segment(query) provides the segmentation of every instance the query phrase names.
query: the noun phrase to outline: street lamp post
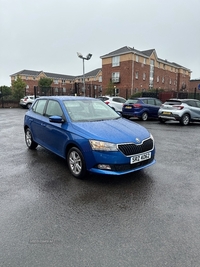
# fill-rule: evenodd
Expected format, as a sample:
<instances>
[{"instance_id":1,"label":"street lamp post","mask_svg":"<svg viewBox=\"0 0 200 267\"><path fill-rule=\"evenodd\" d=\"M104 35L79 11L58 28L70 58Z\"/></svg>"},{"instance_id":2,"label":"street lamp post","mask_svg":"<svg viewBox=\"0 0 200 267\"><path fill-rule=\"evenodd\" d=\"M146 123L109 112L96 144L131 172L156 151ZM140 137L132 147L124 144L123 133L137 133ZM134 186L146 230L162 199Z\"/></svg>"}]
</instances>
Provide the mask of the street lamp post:
<instances>
[{"instance_id":1,"label":"street lamp post","mask_svg":"<svg viewBox=\"0 0 200 267\"><path fill-rule=\"evenodd\" d=\"M78 57L82 59L83 59L83 85L84 97L85 95L85 90L86 92L85 87L85 71L84 60L89 60L92 56L93 55L89 53L86 57L83 57L83 55L81 53L77 52Z\"/></svg>"}]
</instances>

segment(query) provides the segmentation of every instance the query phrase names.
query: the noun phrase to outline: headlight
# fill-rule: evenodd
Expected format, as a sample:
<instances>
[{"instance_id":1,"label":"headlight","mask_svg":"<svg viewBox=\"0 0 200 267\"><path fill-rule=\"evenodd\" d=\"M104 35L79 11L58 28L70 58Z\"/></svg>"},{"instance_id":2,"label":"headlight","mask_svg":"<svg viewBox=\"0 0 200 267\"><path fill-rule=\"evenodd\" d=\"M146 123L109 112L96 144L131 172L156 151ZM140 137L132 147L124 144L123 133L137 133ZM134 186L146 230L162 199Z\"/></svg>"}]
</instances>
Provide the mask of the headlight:
<instances>
[{"instance_id":1,"label":"headlight","mask_svg":"<svg viewBox=\"0 0 200 267\"><path fill-rule=\"evenodd\" d=\"M154 138L152 134L150 132L150 137L153 141L154 143Z\"/></svg>"},{"instance_id":2,"label":"headlight","mask_svg":"<svg viewBox=\"0 0 200 267\"><path fill-rule=\"evenodd\" d=\"M93 140L89 140L92 150L107 151L118 151L116 144L107 142Z\"/></svg>"}]
</instances>

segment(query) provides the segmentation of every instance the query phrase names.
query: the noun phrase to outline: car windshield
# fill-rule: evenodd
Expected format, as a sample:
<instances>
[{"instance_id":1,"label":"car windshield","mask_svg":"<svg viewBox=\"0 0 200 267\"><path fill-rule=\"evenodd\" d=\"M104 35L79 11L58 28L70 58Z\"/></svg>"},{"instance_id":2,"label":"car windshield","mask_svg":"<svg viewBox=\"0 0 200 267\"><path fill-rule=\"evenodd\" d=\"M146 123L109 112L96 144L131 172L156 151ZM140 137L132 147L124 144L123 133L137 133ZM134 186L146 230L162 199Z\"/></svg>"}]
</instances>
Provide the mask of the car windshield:
<instances>
[{"instance_id":1,"label":"car windshield","mask_svg":"<svg viewBox=\"0 0 200 267\"><path fill-rule=\"evenodd\" d=\"M180 105L181 103L181 101L177 100L166 100L164 104L165 105Z\"/></svg>"},{"instance_id":2,"label":"car windshield","mask_svg":"<svg viewBox=\"0 0 200 267\"><path fill-rule=\"evenodd\" d=\"M75 122L82 121L90 121L107 120L116 119L120 118L120 115L119 115L110 107L100 100L91 99L83 100L79 100L81 99L77 100L66 100L65 99L64 104L69 115L71 120Z\"/></svg>"}]
</instances>

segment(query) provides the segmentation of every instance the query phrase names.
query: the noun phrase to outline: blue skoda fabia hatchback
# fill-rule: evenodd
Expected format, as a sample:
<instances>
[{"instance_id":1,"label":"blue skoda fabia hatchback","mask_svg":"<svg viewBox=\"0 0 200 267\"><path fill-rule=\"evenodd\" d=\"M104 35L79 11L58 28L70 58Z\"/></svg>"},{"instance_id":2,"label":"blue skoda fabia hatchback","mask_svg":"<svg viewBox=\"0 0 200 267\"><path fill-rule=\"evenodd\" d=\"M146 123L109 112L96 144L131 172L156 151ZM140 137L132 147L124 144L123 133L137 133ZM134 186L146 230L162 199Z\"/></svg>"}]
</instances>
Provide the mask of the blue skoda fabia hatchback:
<instances>
[{"instance_id":1,"label":"blue skoda fabia hatchback","mask_svg":"<svg viewBox=\"0 0 200 267\"><path fill-rule=\"evenodd\" d=\"M154 139L147 129L138 124L123 118L102 101L97 99L88 97L66 96L52 96L48 97L41 97L35 100L35 101L25 115L24 120L25 141L29 149L34 149L39 145L58 155L66 160L70 171L72 175L78 178L85 178L87 171L101 174L118 175L125 174L139 170L149 166L155 163L155 154Z\"/></svg>"}]
</instances>

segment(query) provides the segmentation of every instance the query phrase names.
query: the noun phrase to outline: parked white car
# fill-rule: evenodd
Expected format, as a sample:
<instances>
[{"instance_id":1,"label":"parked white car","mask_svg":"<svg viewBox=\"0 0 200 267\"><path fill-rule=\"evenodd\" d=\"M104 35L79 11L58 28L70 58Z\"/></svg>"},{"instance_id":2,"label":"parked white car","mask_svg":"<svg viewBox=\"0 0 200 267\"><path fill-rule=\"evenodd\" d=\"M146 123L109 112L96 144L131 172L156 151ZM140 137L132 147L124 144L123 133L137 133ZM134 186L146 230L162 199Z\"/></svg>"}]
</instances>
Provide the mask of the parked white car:
<instances>
[{"instance_id":1,"label":"parked white car","mask_svg":"<svg viewBox=\"0 0 200 267\"><path fill-rule=\"evenodd\" d=\"M103 101L116 111L121 112L122 112L122 109L123 105L126 101L126 99L122 97L116 96L111 97L109 96L105 96L101 97Z\"/></svg>"},{"instance_id":2,"label":"parked white car","mask_svg":"<svg viewBox=\"0 0 200 267\"><path fill-rule=\"evenodd\" d=\"M35 100L35 96L33 95L29 95L31 96L25 96L24 98L20 99L20 103L19 103L21 107L26 108L28 108L29 109L34 101Z\"/></svg>"}]
</instances>

